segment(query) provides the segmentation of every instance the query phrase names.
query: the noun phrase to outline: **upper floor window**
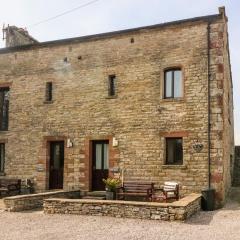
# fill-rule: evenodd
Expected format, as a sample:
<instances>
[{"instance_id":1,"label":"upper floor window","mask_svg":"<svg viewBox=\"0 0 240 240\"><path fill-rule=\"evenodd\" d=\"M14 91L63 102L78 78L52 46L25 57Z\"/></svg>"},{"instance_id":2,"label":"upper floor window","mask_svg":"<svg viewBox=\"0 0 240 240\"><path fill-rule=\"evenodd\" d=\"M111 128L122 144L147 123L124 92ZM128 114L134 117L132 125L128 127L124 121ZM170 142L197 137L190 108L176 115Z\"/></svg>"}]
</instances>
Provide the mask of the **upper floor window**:
<instances>
[{"instance_id":1,"label":"upper floor window","mask_svg":"<svg viewBox=\"0 0 240 240\"><path fill-rule=\"evenodd\" d=\"M166 164L173 165L182 165L183 163L183 149L182 138L166 138Z\"/></svg>"},{"instance_id":2,"label":"upper floor window","mask_svg":"<svg viewBox=\"0 0 240 240\"><path fill-rule=\"evenodd\" d=\"M46 85L46 92L45 99L47 102L51 102L53 97L52 95L52 91L53 87L52 86L52 82L47 82Z\"/></svg>"},{"instance_id":3,"label":"upper floor window","mask_svg":"<svg viewBox=\"0 0 240 240\"><path fill-rule=\"evenodd\" d=\"M116 96L116 77L115 75L111 75L109 76L108 91L108 95L111 96Z\"/></svg>"},{"instance_id":4,"label":"upper floor window","mask_svg":"<svg viewBox=\"0 0 240 240\"><path fill-rule=\"evenodd\" d=\"M183 92L182 85L183 87L182 78L182 73L181 69L168 69L170 70L166 70L164 74L164 98L176 98L181 97L183 96Z\"/></svg>"},{"instance_id":5,"label":"upper floor window","mask_svg":"<svg viewBox=\"0 0 240 240\"><path fill-rule=\"evenodd\" d=\"M4 172L5 158L5 143L0 143L0 172Z\"/></svg>"},{"instance_id":6,"label":"upper floor window","mask_svg":"<svg viewBox=\"0 0 240 240\"><path fill-rule=\"evenodd\" d=\"M0 130L4 131L8 130L8 126L9 112L9 89L8 87L6 88L0 88Z\"/></svg>"}]
</instances>

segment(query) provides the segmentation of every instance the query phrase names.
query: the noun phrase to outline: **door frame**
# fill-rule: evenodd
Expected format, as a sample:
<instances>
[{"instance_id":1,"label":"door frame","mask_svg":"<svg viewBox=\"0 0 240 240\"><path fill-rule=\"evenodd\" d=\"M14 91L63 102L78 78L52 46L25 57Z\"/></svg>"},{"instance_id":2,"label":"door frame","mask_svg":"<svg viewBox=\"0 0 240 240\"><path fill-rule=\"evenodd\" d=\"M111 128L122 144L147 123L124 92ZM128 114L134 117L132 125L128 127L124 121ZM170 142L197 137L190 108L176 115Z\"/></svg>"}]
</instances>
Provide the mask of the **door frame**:
<instances>
[{"instance_id":1,"label":"door frame","mask_svg":"<svg viewBox=\"0 0 240 240\"><path fill-rule=\"evenodd\" d=\"M110 169L109 164L109 140L93 140L92 143L92 187L91 185L92 190L97 191L99 190L94 189L94 183L93 179L94 171L93 167L94 165L94 159L96 162L96 152L94 152L94 149L96 150L97 149L93 147L95 146L94 145L96 146L96 144L101 144L103 147L103 144L108 144L108 170L107 168L108 172L108 178L109 176L109 167ZM103 159L100 160L102 160L101 165L101 170L104 171L103 164L104 166L103 161ZM104 155L104 154L102 151L102 154L101 159ZM102 179L99 180L102 181ZM103 148L102 149L103 151Z\"/></svg>"},{"instance_id":2,"label":"door frame","mask_svg":"<svg viewBox=\"0 0 240 240\"><path fill-rule=\"evenodd\" d=\"M62 150L63 152L63 166L62 181L64 186L64 174L65 158L65 141L63 140L57 140L55 141L50 141L48 142L49 146L49 164L48 175L49 173L48 182L48 189L59 189L58 188L50 188L50 176L51 172L50 174L51 168L50 170L51 164L51 158L53 153L52 152L53 148L52 150L52 144L57 143L61 143L63 148ZM63 185L62 188L59 188L60 189L63 189Z\"/></svg>"},{"instance_id":3,"label":"door frame","mask_svg":"<svg viewBox=\"0 0 240 240\"><path fill-rule=\"evenodd\" d=\"M119 167L119 151L118 147L113 147L113 136L109 135L105 136L96 136L86 137L85 140L85 153L84 151L85 157L85 177L80 180L85 182L85 190L90 191L92 191L92 164L93 158L92 154L93 150L93 142L96 141L101 140L99 141L104 141L108 140L109 144L109 172L108 176L111 177L113 176L111 169L114 167Z\"/></svg>"},{"instance_id":4,"label":"door frame","mask_svg":"<svg viewBox=\"0 0 240 240\"><path fill-rule=\"evenodd\" d=\"M39 171L37 175L37 190L43 191L44 190L49 190L49 178L50 160L50 143L52 142L59 141L63 141L64 143L64 160L63 179L63 189L66 182L66 170L67 164L65 164L69 161L68 158L68 151L66 147L67 137L63 136L47 136L43 138L43 142L41 152L40 159L39 157L38 163L41 167L41 165L45 167L45 171Z\"/></svg>"}]
</instances>

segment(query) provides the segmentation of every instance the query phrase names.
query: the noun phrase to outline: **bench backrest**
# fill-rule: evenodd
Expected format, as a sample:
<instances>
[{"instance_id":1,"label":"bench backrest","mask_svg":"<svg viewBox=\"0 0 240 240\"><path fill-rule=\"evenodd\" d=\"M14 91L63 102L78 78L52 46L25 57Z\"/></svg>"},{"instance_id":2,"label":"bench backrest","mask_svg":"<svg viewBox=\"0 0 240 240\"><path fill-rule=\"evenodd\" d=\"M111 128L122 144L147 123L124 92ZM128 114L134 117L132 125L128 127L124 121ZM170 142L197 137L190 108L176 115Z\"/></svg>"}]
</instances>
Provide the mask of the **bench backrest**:
<instances>
[{"instance_id":1,"label":"bench backrest","mask_svg":"<svg viewBox=\"0 0 240 240\"><path fill-rule=\"evenodd\" d=\"M170 190L174 191L178 191L179 187L179 184L176 182L171 182L167 181L169 182L164 182L163 190L166 191L170 191Z\"/></svg>"},{"instance_id":2,"label":"bench backrest","mask_svg":"<svg viewBox=\"0 0 240 240\"><path fill-rule=\"evenodd\" d=\"M0 186L2 187L6 187L10 185L15 185L20 188L21 186L21 180L19 179L0 179Z\"/></svg>"},{"instance_id":3,"label":"bench backrest","mask_svg":"<svg viewBox=\"0 0 240 240\"><path fill-rule=\"evenodd\" d=\"M124 191L127 192L143 192L152 191L154 188L154 183L144 182L124 182L123 185Z\"/></svg>"}]
</instances>

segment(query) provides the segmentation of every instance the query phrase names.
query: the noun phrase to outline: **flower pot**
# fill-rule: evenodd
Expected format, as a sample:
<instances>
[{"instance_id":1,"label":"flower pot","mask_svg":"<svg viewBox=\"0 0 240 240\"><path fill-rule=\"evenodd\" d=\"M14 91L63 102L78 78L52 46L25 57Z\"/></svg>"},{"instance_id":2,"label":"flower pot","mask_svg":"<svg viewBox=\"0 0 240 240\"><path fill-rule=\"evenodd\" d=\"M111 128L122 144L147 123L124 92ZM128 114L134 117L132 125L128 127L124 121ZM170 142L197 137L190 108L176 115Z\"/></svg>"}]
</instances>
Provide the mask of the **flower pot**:
<instances>
[{"instance_id":1,"label":"flower pot","mask_svg":"<svg viewBox=\"0 0 240 240\"><path fill-rule=\"evenodd\" d=\"M21 194L25 195L28 194L32 194L33 192L33 188L31 187L22 187L21 190Z\"/></svg>"},{"instance_id":2,"label":"flower pot","mask_svg":"<svg viewBox=\"0 0 240 240\"><path fill-rule=\"evenodd\" d=\"M116 198L116 192L110 191L106 191L106 200L115 200Z\"/></svg>"},{"instance_id":3,"label":"flower pot","mask_svg":"<svg viewBox=\"0 0 240 240\"><path fill-rule=\"evenodd\" d=\"M30 194L31 192L30 188L21 188L21 194L26 195L26 194Z\"/></svg>"}]
</instances>

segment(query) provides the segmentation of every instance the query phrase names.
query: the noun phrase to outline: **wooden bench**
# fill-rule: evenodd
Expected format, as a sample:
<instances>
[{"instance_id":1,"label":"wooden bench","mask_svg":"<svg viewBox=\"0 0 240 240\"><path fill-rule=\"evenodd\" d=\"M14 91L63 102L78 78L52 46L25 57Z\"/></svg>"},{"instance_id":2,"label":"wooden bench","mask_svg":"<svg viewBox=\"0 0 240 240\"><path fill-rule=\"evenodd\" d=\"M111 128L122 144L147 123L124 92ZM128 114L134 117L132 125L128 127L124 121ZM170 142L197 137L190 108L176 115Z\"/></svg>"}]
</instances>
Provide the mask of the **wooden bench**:
<instances>
[{"instance_id":1,"label":"wooden bench","mask_svg":"<svg viewBox=\"0 0 240 240\"><path fill-rule=\"evenodd\" d=\"M167 201L172 199L175 200L179 200L179 184L177 182L173 182L167 181L169 182L164 182L164 183L163 187L159 189L155 189L154 192L152 199L152 200L157 202L158 201L163 201L167 202ZM157 192L160 191L160 193Z\"/></svg>"},{"instance_id":2,"label":"wooden bench","mask_svg":"<svg viewBox=\"0 0 240 240\"><path fill-rule=\"evenodd\" d=\"M134 182L126 181L128 182L124 182L122 187L118 188L116 195L117 195L117 199L121 199L125 200L125 199L127 196L140 197L144 198L147 201L151 201L152 199L152 195L154 191L154 183L144 182Z\"/></svg>"},{"instance_id":3,"label":"wooden bench","mask_svg":"<svg viewBox=\"0 0 240 240\"><path fill-rule=\"evenodd\" d=\"M16 194L20 194L21 190L21 180L19 179L0 179L0 197L3 192L6 195L10 195L11 193Z\"/></svg>"}]
</instances>

